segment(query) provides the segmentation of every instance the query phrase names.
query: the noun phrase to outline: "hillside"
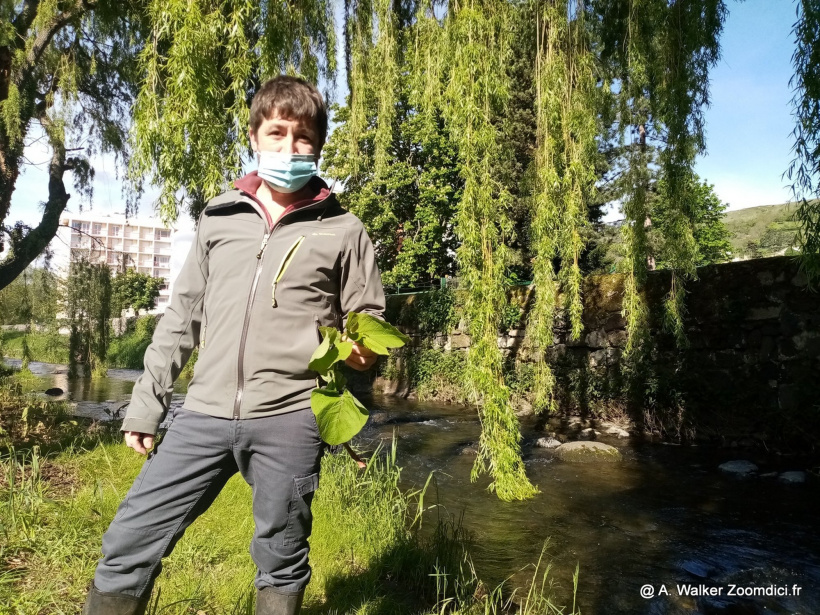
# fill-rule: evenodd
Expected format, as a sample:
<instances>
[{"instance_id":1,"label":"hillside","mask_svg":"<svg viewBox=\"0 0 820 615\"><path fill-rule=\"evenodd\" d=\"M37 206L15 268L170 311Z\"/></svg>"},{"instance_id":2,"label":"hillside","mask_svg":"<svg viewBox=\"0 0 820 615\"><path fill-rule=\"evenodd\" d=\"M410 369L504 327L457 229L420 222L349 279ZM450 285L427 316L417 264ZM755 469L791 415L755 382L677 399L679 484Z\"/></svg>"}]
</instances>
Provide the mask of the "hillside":
<instances>
[{"instance_id":1,"label":"hillside","mask_svg":"<svg viewBox=\"0 0 820 615\"><path fill-rule=\"evenodd\" d=\"M732 234L731 240L734 259L745 259L781 255L793 252L796 246L797 223L791 219L797 207L796 203L784 203L786 204L761 206L726 212L724 219L727 228Z\"/></svg>"}]
</instances>

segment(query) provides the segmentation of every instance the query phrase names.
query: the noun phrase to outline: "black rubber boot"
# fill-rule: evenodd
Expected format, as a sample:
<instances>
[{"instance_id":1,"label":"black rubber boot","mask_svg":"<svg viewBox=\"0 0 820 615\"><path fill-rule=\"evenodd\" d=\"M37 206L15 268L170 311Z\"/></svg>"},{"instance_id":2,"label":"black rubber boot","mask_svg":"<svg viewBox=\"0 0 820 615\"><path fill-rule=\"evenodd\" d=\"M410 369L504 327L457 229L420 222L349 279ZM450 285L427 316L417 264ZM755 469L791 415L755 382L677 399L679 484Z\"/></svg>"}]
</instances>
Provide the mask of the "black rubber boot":
<instances>
[{"instance_id":1,"label":"black rubber boot","mask_svg":"<svg viewBox=\"0 0 820 615\"><path fill-rule=\"evenodd\" d=\"M304 591L293 593L280 593L271 588L265 588L261 590L257 590L257 597L255 615L296 615L300 614Z\"/></svg>"},{"instance_id":2,"label":"black rubber boot","mask_svg":"<svg viewBox=\"0 0 820 615\"><path fill-rule=\"evenodd\" d=\"M82 613L82 615L144 615L148 601L148 597L142 598L123 594L102 592L92 585L87 597Z\"/></svg>"}]
</instances>

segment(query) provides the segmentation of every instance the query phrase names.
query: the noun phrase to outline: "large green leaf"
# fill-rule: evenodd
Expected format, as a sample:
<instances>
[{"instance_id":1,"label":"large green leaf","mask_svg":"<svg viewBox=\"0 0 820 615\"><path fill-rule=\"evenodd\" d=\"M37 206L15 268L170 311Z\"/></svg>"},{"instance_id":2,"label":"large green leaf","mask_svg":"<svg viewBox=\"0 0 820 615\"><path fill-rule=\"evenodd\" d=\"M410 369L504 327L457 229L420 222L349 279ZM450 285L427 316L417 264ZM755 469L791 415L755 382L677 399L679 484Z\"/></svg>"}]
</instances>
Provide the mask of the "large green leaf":
<instances>
[{"instance_id":1,"label":"large green leaf","mask_svg":"<svg viewBox=\"0 0 820 615\"><path fill-rule=\"evenodd\" d=\"M320 327L320 331L324 338L322 342L312 355L308 367L312 370L327 378L331 367L335 363L339 361L344 361L352 352L352 343L339 341L340 337L339 331L331 327Z\"/></svg>"},{"instance_id":2,"label":"large green leaf","mask_svg":"<svg viewBox=\"0 0 820 615\"><path fill-rule=\"evenodd\" d=\"M401 347L410 342L410 338L388 323L368 314L351 312L348 316L347 323L347 333L352 340L362 344L377 354L384 355L390 354L388 349Z\"/></svg>"},{"instance_id":3,"label":"large green leaf","mask_svg":"<svg viewBox=\"0 0 820 615\"><path fill-rule=\"evenodd\" d=\"M347 390L341 393L332 392L322 388L312 390L311 397L311 406L316 418L322 440L331 445L343 444L353 438L364 426L369 415L365 407Z\"/></svg>"}]
</instances>

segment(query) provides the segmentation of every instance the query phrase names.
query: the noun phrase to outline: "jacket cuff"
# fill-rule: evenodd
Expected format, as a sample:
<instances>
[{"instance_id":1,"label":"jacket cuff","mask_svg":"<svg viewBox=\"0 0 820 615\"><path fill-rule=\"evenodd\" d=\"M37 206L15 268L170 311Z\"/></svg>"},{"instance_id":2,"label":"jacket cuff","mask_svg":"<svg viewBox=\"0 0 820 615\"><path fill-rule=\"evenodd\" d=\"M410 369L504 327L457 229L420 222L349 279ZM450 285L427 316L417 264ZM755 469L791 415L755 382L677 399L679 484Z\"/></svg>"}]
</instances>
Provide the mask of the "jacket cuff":
<instances>
[{"instance_id":1,"label":"jacket cuff","mask_svg":"<svg viewBox=\"0 0 820 615\"><path fill-rule=\"evenodd\" d=\"M137 418L130 418L126 417L123 422L121 429L123 432L128 431L156 435L159 426L159 422L147 419Z\"/></svg>"}]
</instances>

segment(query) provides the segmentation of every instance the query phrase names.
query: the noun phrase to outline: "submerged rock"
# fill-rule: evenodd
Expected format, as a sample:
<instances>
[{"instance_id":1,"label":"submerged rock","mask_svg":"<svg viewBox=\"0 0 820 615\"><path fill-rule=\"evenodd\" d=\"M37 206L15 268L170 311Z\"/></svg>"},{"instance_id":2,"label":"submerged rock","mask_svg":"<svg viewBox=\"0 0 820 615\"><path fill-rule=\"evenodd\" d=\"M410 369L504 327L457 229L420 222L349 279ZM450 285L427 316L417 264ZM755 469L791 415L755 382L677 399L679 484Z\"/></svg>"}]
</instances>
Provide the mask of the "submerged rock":
<instances>
[{"instance_id":1,"label":"submerged rock","mask_svg":"<svg viewBox=\"0 0 820 615\"><path fill-rule=\"evenodd\" d=\"M563 444L555 449L555 456L565 462L609 462L620 461L622 458L621 453L614 447L603 443L591 441L577 441Z\"/></svg>"},{"instance_id":2,"label":"submerged rock","mask_svg":"<svg viewBox=\"0 0 820 615\"><path fill-rule=\"evenodd\" d=\"M612 425L604 432L608 435L615 436L622 439L629 438L630 435L628 431L619 427Z\"/></svg>"},{"instance_id":3,"label":"submerged rock","mask_svg":"<svg viewBox=\"0 0 820 615\"><path fill-rule=\"evenodd\" d=\"M722 472L739 477L746 477L751 476L757 473L758 467L753 463L747 460L733 460L720 465L719 468Z\"/></svg>"},{"instance_id":4,"label":"submerged rock","mask_svg":"<svg viewBox=\"0 0 820 615\"><path fill-rule=\"evenodd\" d=\"M63 394L64 393L63 389L62 389L58 387L48 388L44 393L47 395L52 396L58 396Z\"/></svg>"},{"instance_id":5,"label":"submerged rock","mask_svg":"<svg viewBox=\"0 0 820 615\"><path fill-rule=\"evenodd\" d=\"M596 440L600 433L596 430L590 427L591 428L582 429L579 434L579 440Z\"/></svg>"},{"instance_id":6,"label":"submerged rock","mask_svg":"<svg viewBox=\"0 0 820 615\"><path fill-rule=\"evenodd\" d=\"M560 441L552 437L543 437L535 440L535 446L541 448L553 449L561 446L562 444Z\"/></svg>"},{"instance_id":7,"label":"submerged rock","mask_svg":"<svg viewBox=\"0 0 820 615\"><path fill-rule=\"evenodd\" d=\"M533 408L531 404L525 400L521 399L518 403L519 408L515 411L515 415L520 418L530 416L534 414Z\"/></svg>"},{"instance_id":8,"label":"submerged rock","mask_svg":"<svg viewBox=\"0 0 820 615\"><path fill-rule=\"evenodd\" d=\"M781 473L778 477L778 481L782 483L789 484L801 484L806 482L806 473L802 471L788 471Z\"/></svg>"}]
</instances>

